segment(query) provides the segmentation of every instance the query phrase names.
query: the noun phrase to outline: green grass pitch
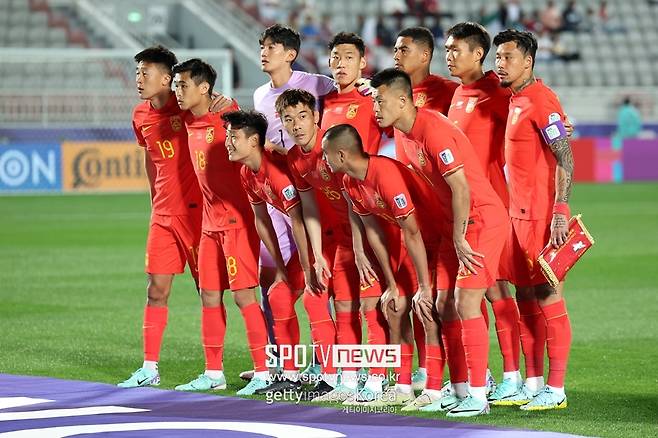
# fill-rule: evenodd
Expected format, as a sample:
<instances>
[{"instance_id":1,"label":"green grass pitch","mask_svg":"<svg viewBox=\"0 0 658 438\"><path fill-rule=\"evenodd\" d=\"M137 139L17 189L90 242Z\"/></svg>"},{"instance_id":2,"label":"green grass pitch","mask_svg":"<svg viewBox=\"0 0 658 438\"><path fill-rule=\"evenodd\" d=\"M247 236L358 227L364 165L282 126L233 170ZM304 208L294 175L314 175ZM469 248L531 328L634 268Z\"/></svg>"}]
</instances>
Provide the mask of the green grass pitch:
<instances>
[{"instance_id":1,"label":"green grass pitch","mask_svg":"<svg viewBox=\"0 0 658 438\"><path fill-rule=\"evenodd\" d=\"M0 372L115 383L129 376L141 363L141 332L143 305L145 300L144 250L149 214L147 194L113 195L0 197ZM515 408L492 408L492 415L467 421L494 425L557 431L600 436L658 436L658 262L658 183L613 185L577 185L574 189L572 212L581 212L597 243L568 277L566 294L573 330L573 344L567 380L568 410L527 413ZM194 377L204 369L200 337L200 313L198 299L188 274L176 278L170 304L170 317L160 363L163 388L171 388ZM229 326L225 346L225 367L230 388L219 393L231 395L243 385L236 374L250 365L242 321L228 293ZM493 328L490 364L497 379L501 377L501 362ZM308 343L307 329L301 341ZM302 316L301 328L308 327Z\"/></svg>"}]
</instances>

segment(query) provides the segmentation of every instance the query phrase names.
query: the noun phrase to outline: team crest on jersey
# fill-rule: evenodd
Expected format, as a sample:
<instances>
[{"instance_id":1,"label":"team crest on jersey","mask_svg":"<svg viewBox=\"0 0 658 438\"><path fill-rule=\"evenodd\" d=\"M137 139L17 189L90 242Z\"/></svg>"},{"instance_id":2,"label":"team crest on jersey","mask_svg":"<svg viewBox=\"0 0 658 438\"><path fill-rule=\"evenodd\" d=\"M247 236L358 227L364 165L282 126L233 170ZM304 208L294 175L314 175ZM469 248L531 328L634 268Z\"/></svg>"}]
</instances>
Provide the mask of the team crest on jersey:
<instances>
[{"instance_id":1,"label":"team crest on jersey","mask_svg":"<svg viewBox=\"0 0 658 438\"><path fill-rule=\"evenodd\" d=\"M476 104L477 106L478 98L476 97L470 97L467 102L466 108L465 109L466 113L470 113L474 111Z\"/></svg>"},{"instance_id":2,"label":"team crest on jersey","mask_svg":"<svg viewBox=\"0 0 658 438\"><path fill-rule=\"evenodd\" d=\"M520 115L522 111L521 107L515 107L513 111L513 113L511 121L512 125L516 124Z\"/></svg>"},{"instance_id":3,"label":"team crest on jersey","mask_svg":"<svg viewBox=\"0 0 658 438\"><path fill-rule=\"evenodd\" d=\"M384 201L379 194L375 192L374 196L375 200L375 204L376 204L378 208L383 209L387 208L386 207L386 205Z\"/></svg>"},{"instance_id":4,"label":"team crest on jersey","mask_svg":"<svg viewBox=\"0 0 658 438\"><path fill-rule=\"evenodd\" d=\"M277 197L274 193L271 188L268 184L267 184L263 186L263 190L266 195L269 199L273 201L277 199Z\"/></svg>"},{"instance_id":5,"label":"team crest on jersey","mask_svg":"<svg viewBox=\"0 0 658 438\"><path fill-rule=\"evenodd\" d=\"M319 172L321 177L324 181L329 181L331 178L329 174L324 165L320 168Z\"/></svg>"},{"instance_id":6,"label":"team crest on jersey","mask_svg":"<svg viewBox=\"0 0 658 438\"><path fill-rule=\"evenodd\" d=\"M422 107L425 105L427 100L427 95L423 92L421 92L417 94L416 103L416 107Z\"/></svg>"},{"instance_id":7,"label":"team crest on jersey","mask_svg":"<svg viewBox=\"0 0 658 438\"><path fill-rule=\"evenodd\" d=\"M347 119L352 119L356 117L358 111L359 105L357 104L350 104L347 111L346 116Z\"/></svg>"},{"instance_id":8,"label":"team crest on jersey","mask_svg":"<svg viewBox=\"0 0 658 438\"><path fill-rule=\"evenodd\" d=\"M174 132L178 132L182 127L182 121L180 117L181 116L172 116L171 118L170 116L170 121L171 127Z\"/></svg>"},{"instance_id":9,"label":"team crest on jersey","mask_svg":"<svg viewBox=\"0 0 658 438\"><path fill-rule=\"evenodd\" d=\"M206 131L206 135L205 139L208 144L212 143L214 139L214 127L208 127Z\"/></svg>"},{"instance_id":10,"label":"team crest on jersey","mask_svg":"<svg viewBox=\"0 0 658 438\"><path fill-rule=\"evenodd\" d=\"M422 150L418 150L417 155L419 164L422 166L425 166L426 164L426 159L424 154Z\"/></svg>"}]
</instances>

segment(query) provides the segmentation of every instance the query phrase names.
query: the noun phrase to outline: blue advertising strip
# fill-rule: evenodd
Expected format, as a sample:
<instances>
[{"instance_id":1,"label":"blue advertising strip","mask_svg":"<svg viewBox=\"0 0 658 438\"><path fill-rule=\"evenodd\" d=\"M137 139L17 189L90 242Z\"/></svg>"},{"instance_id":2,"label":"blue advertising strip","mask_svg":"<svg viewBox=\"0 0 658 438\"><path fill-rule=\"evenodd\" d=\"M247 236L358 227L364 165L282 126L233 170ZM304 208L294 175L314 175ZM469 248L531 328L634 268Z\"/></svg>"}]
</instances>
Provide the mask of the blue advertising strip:
<instances>
[{"instance_id":1,"label":"blue advertising strip","mask_svg":"<svg viewBox=\"0 0 658 438\"><path fill-rule=\"evenodd\" d=\"M6 193L36 191L40 192L61 191L62 186L61 145L57 143L47 143L19 143L4 145L0 145L0 193Z\"/></svg>"},{"instance_id":2,"label":"blue advertising strip","mask_svg":"<svg viewBox=\"0 0 658 438\"><path fill-rule=\"evenodd\" d=\"M370 413L296 404L291 402L272 402L254 400L144 388L122 389L108 384L0 374L0 437L24 437L111 436L148 438L216 436L237 438L248 437L305 438L375 437L380 438L449 438L472 437L503 438L561 438L573 436L554 432L522 430L379 413Z\"/></svg>"}]
</instances>

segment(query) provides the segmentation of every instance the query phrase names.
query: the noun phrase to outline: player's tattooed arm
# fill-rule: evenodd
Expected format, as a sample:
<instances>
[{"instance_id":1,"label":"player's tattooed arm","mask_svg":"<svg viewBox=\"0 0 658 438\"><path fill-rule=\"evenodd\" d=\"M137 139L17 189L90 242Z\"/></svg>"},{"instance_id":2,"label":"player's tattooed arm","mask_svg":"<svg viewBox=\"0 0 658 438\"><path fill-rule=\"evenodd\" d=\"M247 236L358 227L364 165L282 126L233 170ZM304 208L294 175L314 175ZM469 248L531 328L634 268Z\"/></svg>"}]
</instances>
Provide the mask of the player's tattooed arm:
<instances>
[{"instance_id":1,"label":"player's tattooed arm","mask_svg":"<svg viewBox=\"0 0 658 438\"><path fill-rule=\"evenodd\" d=\"M560 138L552 142L549 146L557 161L556 176L555 181L556 197L555 202L562 202L567 203L570 197L572 185L572 181L574 169L574 162L569 140L568 138Z\"/></svg>"},{"instance_id":2,"label":"player's tattooed arm","mask_svg":"<svg viewBox=\"0 0 658 438\"><path fill-rule=\"evenodd\" d=\"M459 169L445 177L445 181L450 187L452 194L453 224L453 241L457 255L461 264L472 273L477 274L476 267L485 267L477 258L484 258L483 254L477 252L472 249L465 236L468 224L470 209L470 189L463 169Z\"/></svg>"},{"instance_id":3,"label":"player's tattooed arm","mask_svg":"<svg viewBox=\"0 0 658 438\"><path fill-rule=\"evenodd\" d=\"M557 139L549 144L549 146L557 161L555 180L555 189L556 193L555 197L556 209L559 204L567 205L571 192L574 167L573 157L568 137L557 138ZM550 240L551 244L555 247L561 246L566 240L568 236L568 213L554 211L550 229L551 233Z\"/></svg>"}]
</instances>

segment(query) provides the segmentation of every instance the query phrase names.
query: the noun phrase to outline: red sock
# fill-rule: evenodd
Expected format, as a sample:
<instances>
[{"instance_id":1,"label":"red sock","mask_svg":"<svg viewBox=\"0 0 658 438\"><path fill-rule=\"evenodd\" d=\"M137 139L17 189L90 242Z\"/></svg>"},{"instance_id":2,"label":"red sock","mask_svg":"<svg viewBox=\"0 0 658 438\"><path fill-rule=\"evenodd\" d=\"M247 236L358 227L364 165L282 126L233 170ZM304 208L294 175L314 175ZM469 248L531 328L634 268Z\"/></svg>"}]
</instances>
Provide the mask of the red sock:
<instances>
[{"instance_id":1,"label":"red sock","mask_svg":"<svg viewBox=\"0 0 658 438\"><path fill-rule=\"evenodd\" d=\"M542 312L536 300L522 300L517 303L520 314L520 322L519 326L520 334L520 339L525 359L526 371L526 377L542 377L544 370L544 354L546 339L546 321Z\"/></svg>"},{"instance_id":2,"label":"red sock","mask_svg":"<svg viewBox=\"0 0 658 438\"><path fill-rule=\"evenodd\" d=\"M243 317L250 351L255 371L267 371L266 360L265 346L268 342L266 327L262 311L258 303L255 302L240 309Z\"/></svg>"},{"instance_id":3,"label":"red sock","mask_svg":"<svg viewBox=\"0 0 658 438\"><path fill-rule=\"evenodd\" d=\"M413 344L401 344L401 367L394 369L397 375L396 384L402 384L411 385L411 377L413 357L414 348Z\"/></svg>"},{"instance_id":4,"label":"red sock","mask_svg":"<svg viewBox=\"0 0 658 438\"><path fill-rule=\"evenodd\" d=\"M440 390L442 386L443 375L445 363L445 357L443 356L442 345L426 345L427 356L426 357L427 380L425 389Z\"/></svg>"},{"instance_id":5,"label":"red sock","mask_svg":"<svg viewBox=\"0 0 658 438\"><path fill-rule=\"evenodd\" d=\"M202 341L205 355L206 365L206 370L223 370L223 350L226 327L226 320L225 309L223 305L216 307L202 307L202 319L201 323L202 335Z\"/></svg>"},{"instance_id":6,"label":"red sock","mask_svg":"<svg viewBox=\"0 0 658 438\"><path fill-rule=\"evenodd\" d=\"M158 362L163 334L167 324L168 312L168 307L156 307L146 305L144 312L143 332L144 354L144 360Z\"/></svg>"},{"instance_id":7,"label":"red sock","mask_svg":"<svg viewBox=\"0 0 658 438\"><path fill-rule=\"evenodd\" d=\"M365 311L364 314L367 324L367 340L369 345L379 345L388 344L388 326L381 310L379 309L372 309L374 310ZM372 367L368 370L370 375L385 375L386 371L385 368L378 368Z\"/></svg>"},{"instance_id":8,"label":"red sock","mask_svg":"<svg viewBox=\"0 0 658 438\"><path fill-rule=\"evenodd\" d=\"M481 312L484 318L487 330L488 332L490 325L490 320L487 306L486 302L487 303L486 299L481 300Z\"/></svg>"},{"instance_id":9,"label":"red sock","mask_svg":"<svg viewBox=\"0 0 658 438\"><path fill-rule=\"evenodd\" d=\"M462 320L462 337L464 348L466 361L468 369L469 381L470 386L475 387L482 387L486 386L486 375L489 345L489 339L484 317L479 317L465 320Z\"/></svg>"},{"instance_id":10,"label":"red sock","mask_svg":"<svg viewBox=\"0 0 658 438\"><path fill-rule=\"evenodd\" d=\"M572 337L571 327L565 303L563 299L558 302L541 308L547 323L547 348L549 359L549 366L548 385L559 388L564 386L565 377L570 349Z\"/></svg>"},{"instance_id":11,"label":"red sock","mask_svg":"<svg viewBox=\"0 0 658 438\"><path fill-rule=\"evenodd\" d=\"M441 332L449 370L451 382L456 383L468 382L468 372L462 338L462 322L459 320L442 322Z\"/></svg>"},{"instance_id":12,"label":"red sock","mask_svg":"<svg viewBox=\"0 0 658 438\"><path fill-rule=\"evenodd\" d=\"M314 345L316 345L316 355L319 359L325 373L335 373L336 369L333 364L331 347L336 343L336 330L334 322L328 310L328 294L324 293L319 296L305 292L303 296L303 303L309 318L311 329L311 335Z\"/></svg>"},{"instance_id":13,"label":"red sock","mask_svg":"<svg viewBox=\"0 0 658 438\"><path fill-rule=\"evenodd\" d=\"M360 345L362 342L362 336L360 312L356 311L357 312L342 312L336 311L336 331L337 343L345 345L345 344ZM350 367L346 367L342 370L351 371L356 371L358 368Z\"/></svg>"},{"instance_id":14,"label":"red sock","mask_svg":"<svg viewBox=\"0 0 658 438\"><path fill-rule=\"evenodd\" d=\"M492 306L495 317L495 323L498 341L500 346L501 354L503 357L503 368L505 372L519 371L520 349L519 326L519 311L515 299L511 297L492 302Z\"/></svg>"},{"instance_id":15,"label":"red sock","mask_svg":"<svg viewBox=\"0 0 658 438\"><path fill-rule=\"evenodd\" d=\"M299 344L299 327L297 315L295 309L296 296L287 283L283 282L279 282L268 291L268 297L274 322L274 332L276 341L279 346L286 345L293 346ZM285 360L282 365L284 370L296 370L294 360Z\"/></svg>"}]
</instances>

